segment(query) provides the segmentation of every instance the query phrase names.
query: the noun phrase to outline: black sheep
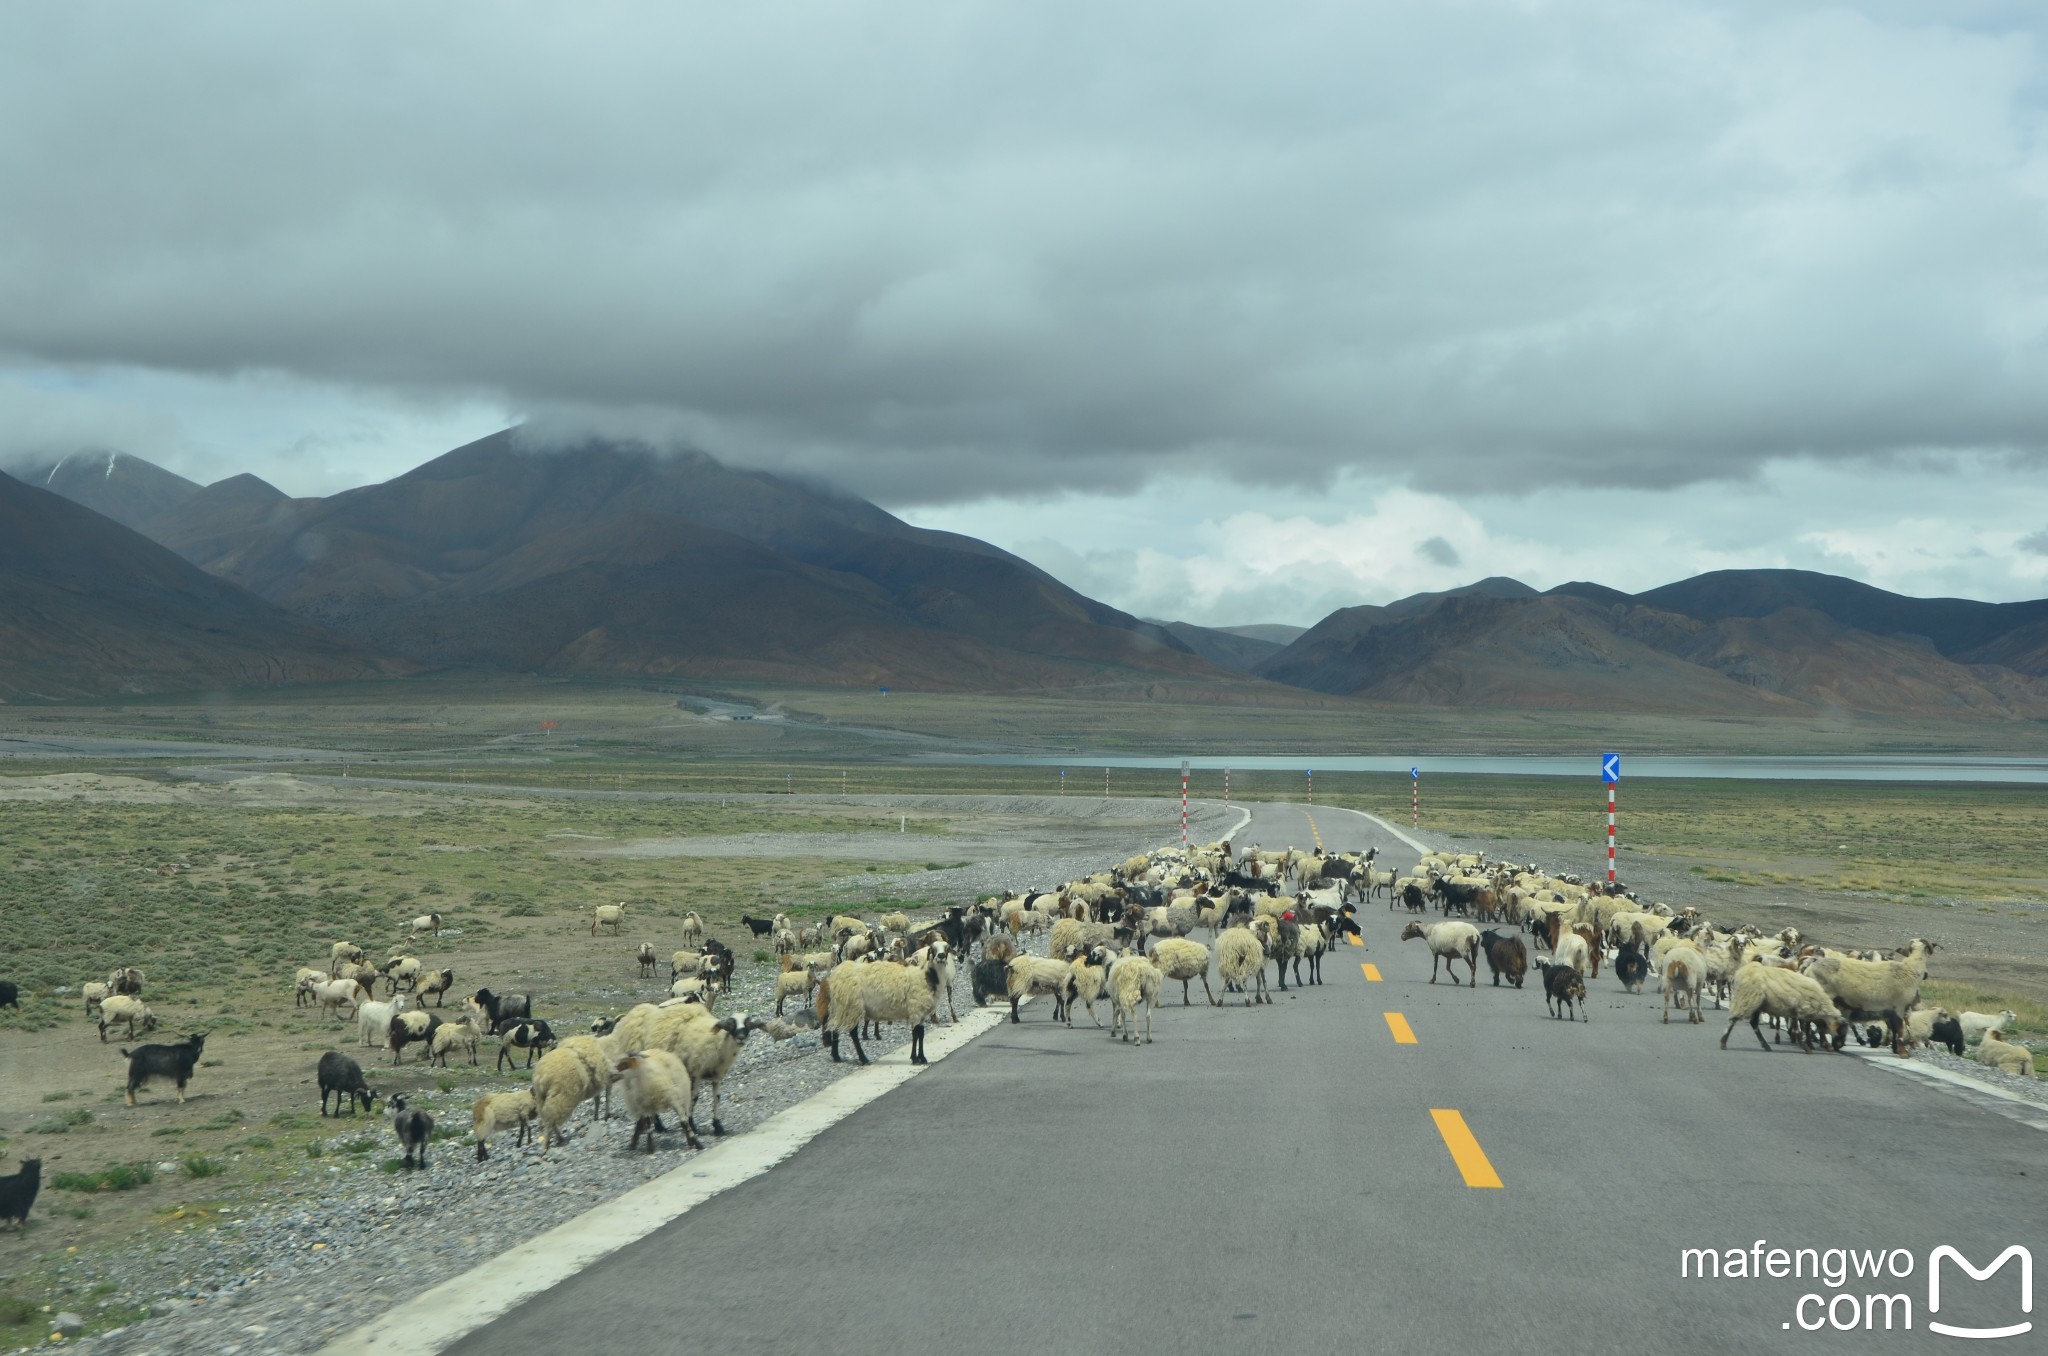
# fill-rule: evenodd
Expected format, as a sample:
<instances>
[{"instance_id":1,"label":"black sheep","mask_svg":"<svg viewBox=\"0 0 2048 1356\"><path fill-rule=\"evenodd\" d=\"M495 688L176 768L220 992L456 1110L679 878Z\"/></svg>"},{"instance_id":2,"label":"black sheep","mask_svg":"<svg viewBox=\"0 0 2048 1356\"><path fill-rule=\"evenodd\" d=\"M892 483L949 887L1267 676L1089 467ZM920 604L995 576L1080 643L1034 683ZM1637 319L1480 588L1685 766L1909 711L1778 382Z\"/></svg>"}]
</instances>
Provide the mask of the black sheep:
<instances>
[{"instance_id":1,"label":"black sheep","mask_svg":"<svg viewBox=\"0 0 2048 1356\"><path fill-rule=\"evenodd\" d=\"M166 1077L175 1079L178 1103L183 1104L185 1087L203 1051L206 1033L197 1033L180 1043L143 1045L132 1051L122 1048L121 1053L130 1060L126 1097L127 1106L135 1106L135 1091L153 1078Z\"/></svg>"},{"instance_id":2,"label":"black sheep","mask_svg":"<svg viewBox=\"0 0 2048 1356\"><path fill-rule=\"evenodd\" d=\"M328 1115L327 1104L330 1093L336 1098L334 1115L338 1115L345 1102L353 1116L358 1100L363 1111L370 1111L377 1094L368 1088L361 1068L357 1061L339 1052L329 1051L322 1056L318 1064L317 1075L322 1097L322 1115Z\"/></svg>"},{"instance_id":3,"label":"black sheep","mask_svg":"<svg viewBox=\"0 0 2048 1356\"><path fill-rule=\"evenodd\" d=\"M17 984L10 981L0 981L0 1006L12 1007L19 1011L20 1005L18 1000L19 992Z\"/></svg>"},{"instance_id":4,"label":"black sheep","mask_svg":"<svg viewBox=\"0 0 2048 1356\"><path fill-rule=\"evenodd\" d=\"M16 1174L0 1177L0 1223L12 1221L18 1231L24 1226L26 1218L39 1192L41 1159L24 1159Z\"/></svg>"},{"instance_id":5,"label":"black sheep","mask_svg":"<svg viewBox=\"0 0 2048 1356\"><path fill-rule=\"evenodd\" d=\"M1632 940L1622 944L1614 962L1614 971L1624 988L1633 993L1640 993L1648 971L1647 961L1637 943Z\"/></svg>"},{"instance_id":6,"label":"black sheep","mask_svg":"<svg viewBox=\"0 0 2048 1356\"><path fill-rule=\"evenodd\" d=\"M427 1165L426 1152L435 1125L432 1117L422 1110L407 1108L405 1099L401 1096L390 1099L390 1106L395 1114L394 1125L399 1141L404 1150L404 1167L409 1168L418 1167L424 1169Z\"/></svg>"},{"instance_id":7,"label":"black sheep","mask_svg":"<svg viewBox=\"0 0 2048 1356\"><path fill-rule=\"evenodd\" d=\"M1951 1016L1934 1022L1931 1028L1931 1040L1947 1047L1951 1053L1959 1057L1964 1054L1964 1038L1959 1019Z\"/></svg>"}]
</instances>

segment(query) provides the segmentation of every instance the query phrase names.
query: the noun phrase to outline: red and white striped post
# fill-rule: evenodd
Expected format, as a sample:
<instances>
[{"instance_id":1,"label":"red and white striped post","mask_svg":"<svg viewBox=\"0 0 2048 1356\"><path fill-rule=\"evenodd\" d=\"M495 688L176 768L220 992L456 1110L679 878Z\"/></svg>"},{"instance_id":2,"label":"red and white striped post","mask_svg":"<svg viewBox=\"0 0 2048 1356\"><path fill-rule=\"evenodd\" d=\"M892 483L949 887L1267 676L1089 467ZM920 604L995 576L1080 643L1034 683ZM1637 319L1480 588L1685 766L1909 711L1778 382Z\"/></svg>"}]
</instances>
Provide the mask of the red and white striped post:
<instances>
[{"instance_id":1,"label":"red and white striped post","mask_svg":"<svg viewBox=\"0 0 2048 1356\"><path fill-rule=\"evenodd\" d=\"M1608 862L1607 879L1609 886L1613 885L1616 879L1615 860L1615 834L1616 826L1615 805L1616 783L1610 780L1607 784L1608 803L1607 808L1607 858Z\"/></svg>"},{"instance_id":2,"label":"red and white striped post","mask_svg":"<svg viewBox=\"0 0 2048 1356\"><path fill-rule=\"evenodd\" d=\"M1225 768L1223 778L1223 790L1224 808L1228 811L1230 807L1230 770Z\"/></svg>"},{"instance_id":3,"label":"red and white striped post","mask_svg":"<svg viewBox=\"0 0 2048 1356\"><path fill-rule=\"evenodd\" d=\"M1307 785L1307 803L1313 806L1313 774L1312 769L1306 769Z\"/></svg>"},{"instance_id":4,"label":"red and white striped post","mask_svg":"<svg viewBox=\"0 0 2048 1356\"><path fill-rule=\"evenodd\" d=\"M1189 839L1188 824L1188 799L1189 763L1184 759L1181 765L1181 839L1184 852L1188 846Z\"/></svg>"},{"instance_id":5,"label":"red and white striped post","mask_svg":"<svg viewBox=\"0 0 2048 1356\"><path fill-rule=\"evenodd\" d=\"M1110 794L1110 769L1105 766L1104 773L1104 799L1108 799Z\"/></svg>"},{"instance_id":6,"label":"red and white striped post","mask_svg":"<svg viewBox=\"0 0 2048 1356\"><path fill-rule=\"evenodd\" d=\"M1419 830L1419 768L1411 768L1412 800L1412 830Z\"/></svg>"}]
</instances>

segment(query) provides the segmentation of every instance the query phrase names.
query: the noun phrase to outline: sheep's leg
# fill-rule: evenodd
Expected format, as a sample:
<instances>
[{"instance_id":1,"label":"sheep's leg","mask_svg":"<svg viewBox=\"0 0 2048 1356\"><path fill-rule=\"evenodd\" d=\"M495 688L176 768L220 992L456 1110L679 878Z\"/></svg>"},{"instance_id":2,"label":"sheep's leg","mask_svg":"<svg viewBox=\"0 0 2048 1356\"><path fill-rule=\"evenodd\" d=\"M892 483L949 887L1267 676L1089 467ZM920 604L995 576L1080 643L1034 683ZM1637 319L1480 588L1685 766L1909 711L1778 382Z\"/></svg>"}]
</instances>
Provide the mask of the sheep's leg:
<instances>
[{"instance_id":1,"label":"sheep's leg","mask_svg":"<svg viewBox=\"0 0 2048 1356\"><path fill-rule=\"evenodd\" d=\"M1207 980L1205 971L1200 977L1205 989L1205 996L1207 996L1212 1006L1221 1006L1221 1000L1215 996L1214 992L1209 987Z\"/></svg>"},{"instance_id":2,"label":"sheep's leg","mask_svg":"<svg viewBox=\"0 0 2048 1356\"><path fill-rule=\"evenodd\" d=\"M1760 1045L1767 1053L1772 1051L1772 1045L1764 1039L1760 1027L1760 1014L1753 1014L1750 1020L1753 1032L1757 1035Z\"/></svg>"},{"instance_id":3,"label":"sheep's leg","mask_svg":"<svg viewBox=\"0 0 2048 1356\"><path fill-rule=\"evenodd\" d=\"M476 1150L475 1161L480 1163L488 1160L488 1154L485 1141L480 1138L476 1142Z\"/></svg>"},{"instance_id":4,"label":"sheep's leg","mask_svg":"<svg viewBox=\"0 0 2048 1356\"><path fill-rule=\"evenodd\" d=\"M913 1064L920 1065L928 1063L924 1050L925 1023L919 1023L912 1028L911 1037L911 1054L910 1059Z\"/></svg>"},{"instance_id":5,"label":"sheep's leg","mask_svg":"<svg viewBox=\"0 0 2048 1356\"><path fill-rule=\"evenodd\" d=\"M838 1032L825 1029L822 1033L822 1038L830 1055L832 1062L843 1062L839 1049Z\"/></svg>"},{"instance_id":6,"label":"sheep's leg","mask_svg":"<svg viewBox=\"0 0 2048 1356\"><path fill-rule=\"evenodd\" d=\"M858 1026L848 1033L852 1040L859 1064L865 1066L870 1062L865 1055L860 1039Z\"/></svg>"}]
</instances>

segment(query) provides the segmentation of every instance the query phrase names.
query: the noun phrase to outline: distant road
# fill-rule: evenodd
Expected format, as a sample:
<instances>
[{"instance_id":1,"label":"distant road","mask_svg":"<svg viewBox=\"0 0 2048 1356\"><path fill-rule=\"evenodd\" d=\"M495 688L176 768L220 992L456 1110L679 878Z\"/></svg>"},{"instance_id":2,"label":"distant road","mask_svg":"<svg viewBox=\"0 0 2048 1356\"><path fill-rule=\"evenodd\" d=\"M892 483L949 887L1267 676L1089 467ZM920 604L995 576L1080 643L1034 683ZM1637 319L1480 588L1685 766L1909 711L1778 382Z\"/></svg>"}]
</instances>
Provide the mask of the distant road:
<instances>
[{"instance_id":1,"label":"distant road","mask_svg":"<svg viewBox=\"0 0 2048 1356\"><path fill-rule=\"evenodd\" d=\"M2048 1177L2041 1129L1853 1057L1759 1051L1745 1026L1719 1051L1724 1018L1662 1026L1656 995L1626 996L1606 973L1594 982L1590 1023L1551 1021L1537 989L1432 986L1422 944L1395 941L1405 919L1377 903L1360 910L1369 948L1342 947L1327 961L1324 986L1278 994L1270 1007L1182 1008L1176 984L1146 1049L1113 1044L1080 1013L1075 1030L1053 1025L1042 1002L826 1132L781 1167L718 1197L456 1344L472 1356L563 1350L831 1351L844 1356L979 1352L1506 1352L1552 1346L1574 1352L1940 1351L1956 1344L1925 1332L1925 1272L1880 1287L1912 1297L1915 1329L1879 1337L1790 1329L1801 1294L1864 1293L1866 1282L1680 1279L1680 1248L1907 1248L1919 1259L1946 1242L1983 1264L2016 1241L2048 1260ZM1258 805L1240 841L1349 849L1392 840L1356 815L1300 805ZM1940 1318L1957 1323L2012 1321L2018 1283L1948 1283Z\"/></svg>"}]
</instances>

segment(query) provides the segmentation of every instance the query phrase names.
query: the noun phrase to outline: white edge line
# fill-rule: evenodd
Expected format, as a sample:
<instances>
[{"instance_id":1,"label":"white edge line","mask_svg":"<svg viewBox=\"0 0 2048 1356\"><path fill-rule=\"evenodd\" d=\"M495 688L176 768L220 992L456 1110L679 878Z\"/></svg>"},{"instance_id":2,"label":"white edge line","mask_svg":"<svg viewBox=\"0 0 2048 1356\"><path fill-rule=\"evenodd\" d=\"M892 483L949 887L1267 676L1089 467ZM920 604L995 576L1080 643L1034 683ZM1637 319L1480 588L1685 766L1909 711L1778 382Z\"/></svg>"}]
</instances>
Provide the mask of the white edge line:
<instances>
[{"instance_id":1,"label":"white edge line","mask_svg":"<svg viewBox=\"0 0 2048 1356\"><path fill-rule=\"evenodd\" d=\"M824 1130L916 1076L924 1066L912 1066L905 1045L758 1125L685 1160L673 1170L594 1208L422 1293L321 1348L317 1356L362 1356L366 1353L438 1351L727 1190L759 1176L789 1158ZM972 1011L953 1026L927 1029L926 1056L934 1064L1008 1018L1008 1006ZM601 1131L593 1130L578 1138L587 1140Z\"/></svg>"},{"instance_id":2,"label":"white edge line","mask_svg":"<svg viewBox=\"0 0 2048 1356\"><path fill-rule=\"evenodd\" d=\"M1978 1096L2003 1104L1986 1108L2048 1133L2048 1108L2013 1093L1938 1067L1910 1060L1899 1060L1888 1050L1865 1051L1852 1049L1846 1052L1864 1058L1871 1066L1914 1078L1921 1078L1947 1085L1966 1094L1963 1100L1974 1100Z\"/></svg>"}]
</instances>

